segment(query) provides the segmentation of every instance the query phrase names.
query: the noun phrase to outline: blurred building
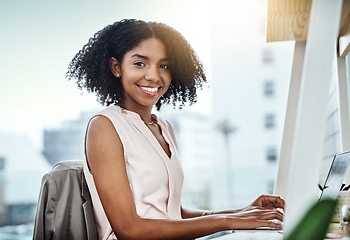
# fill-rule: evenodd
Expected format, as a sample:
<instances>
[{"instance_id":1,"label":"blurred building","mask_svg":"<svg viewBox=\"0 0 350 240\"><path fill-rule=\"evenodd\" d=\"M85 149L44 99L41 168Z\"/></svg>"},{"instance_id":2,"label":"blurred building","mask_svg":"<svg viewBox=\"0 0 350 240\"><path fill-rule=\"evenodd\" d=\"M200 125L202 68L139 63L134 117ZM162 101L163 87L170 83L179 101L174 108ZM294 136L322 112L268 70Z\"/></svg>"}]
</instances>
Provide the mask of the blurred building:
<instances>
[{"instance_id":1,"label":"blurred building","mask_svg":"<svg viewBox=\"0 0 350 240\"><path fill-rule=\"evenodd\" d=\"M215 168L212 190L212 203L214 209L218 209L244 206L252 201L260 194L273 194L278 158L283 129L285 109L288 92L293 52L293 46L290 42L276 43L266 43L266 0L238 1L227 1L217 0L212 6L212 73L213 122L215 150L214 158Z\"/></svg>"},{"instance_id":2,"label":"blurred building","mask_svg":"<svg viewBox=\"0 0 350 240\"><path fill-rule=\"evenodd\" d=\"M0 226L27 223L33 222L40 189L41 179L46 172L51 168L44 156L28 142L26 138L17 135L1 132L0 133Z\"/></svg>"},{"instance_id":3,"label":"blurred building","mask_svg":"<svg viewBox=\"0 0 350 240\"><path fill-rule=\"evenodd\" d=\"M68 120L62 123L60 127L55 129L45 129L44 132L43 155L48 159L49 163L53 166L58 162L64 160L80 159L84 159L84 138L87 124L89 120L92 116L98 112L98 110L94 111L82 112L77 119Z\"/></svg>"}]
</instances>

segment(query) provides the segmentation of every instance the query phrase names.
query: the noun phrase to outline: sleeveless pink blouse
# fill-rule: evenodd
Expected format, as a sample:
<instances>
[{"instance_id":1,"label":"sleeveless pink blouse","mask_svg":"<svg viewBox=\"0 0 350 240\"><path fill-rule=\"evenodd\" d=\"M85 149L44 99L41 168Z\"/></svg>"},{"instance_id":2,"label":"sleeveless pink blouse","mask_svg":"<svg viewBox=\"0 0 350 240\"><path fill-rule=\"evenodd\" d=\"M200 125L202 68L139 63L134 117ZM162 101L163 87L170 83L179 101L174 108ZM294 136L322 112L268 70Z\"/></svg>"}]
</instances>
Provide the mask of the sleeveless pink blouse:
<instances>
[{"instance_id":1,"label":"sleeveless pink blouse","mask_svg":"<svg viewBox=\"0 0 350 240\"><path fill-rule=\"evenodd\" d=\"M183 173L179 159L173 128L170 123L160 118L157 120L164 138L169 145L171 153L170 159L155 137L145 124L137 113L123 109L118 106L111 106L96 114L106 116L112 122L120 138L123 145L126 168L131 190L132 191L138 215L143 218L160 219L181 219L181 196L183 181ZM91 195L99 239L117 239L108 221L97 193L93 178L88 168L86 161L84 161L84 173Z\"/></svg>"}]
</instances>

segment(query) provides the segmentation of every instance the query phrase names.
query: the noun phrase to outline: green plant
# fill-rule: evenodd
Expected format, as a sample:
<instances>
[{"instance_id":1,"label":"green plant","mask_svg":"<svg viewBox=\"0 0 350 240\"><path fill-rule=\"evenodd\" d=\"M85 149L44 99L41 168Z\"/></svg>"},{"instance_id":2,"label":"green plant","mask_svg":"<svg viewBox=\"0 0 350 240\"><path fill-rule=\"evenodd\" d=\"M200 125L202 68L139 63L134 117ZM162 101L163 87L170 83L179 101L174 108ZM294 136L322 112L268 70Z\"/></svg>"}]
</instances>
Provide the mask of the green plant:
<instances>
[{"instance_id":1,"label":"green plant","mask_svg":"<svg viewBox=\"0 0 350 240\"><path fill-rule=\"evenodd\" d=\"M329 198L330 199L325 199L318 201L312 205L300 221L296 225L289 235L284 238L286 240L323 240L327 234L328 228L332 218L337 205L337 200Z\"/></svg>"}]
</instances>

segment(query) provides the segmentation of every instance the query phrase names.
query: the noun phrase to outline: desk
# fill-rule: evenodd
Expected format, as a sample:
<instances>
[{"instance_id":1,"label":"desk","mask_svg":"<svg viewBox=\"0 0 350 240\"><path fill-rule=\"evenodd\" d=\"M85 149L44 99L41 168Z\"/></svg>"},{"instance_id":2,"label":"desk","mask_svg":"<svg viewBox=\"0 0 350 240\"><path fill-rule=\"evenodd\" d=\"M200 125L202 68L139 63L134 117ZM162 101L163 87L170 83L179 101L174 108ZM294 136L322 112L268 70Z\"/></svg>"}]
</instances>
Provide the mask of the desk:
<instances>
[{"instance_id":1,"label":"desk","mask_svg":"<svg viewBox=\"0 0 350 240\"><path fill-rule=\"evenodd\" d=\"M272 240L283 240L283 234L279 232L281 231L279 230L235 230L234 232L214 239L217 240L267 240L265 239ZM329 234L326 236L330 237L325 239L341 239L342 237L342 231L340 227L339 223L331 223L330 226L329 230Z\"/></svg>"},{"instance_id":2,"label":"desk","mask_svg":"<svg viewBox=\"0 0 350 240\"><path fill-rule=\"evenodd\" d=\"M282 240L283 238L283 234L279 232L281 230L235 230L234 232L214 239L217 240L268 240Z\"/></svg>"}]
</instances>

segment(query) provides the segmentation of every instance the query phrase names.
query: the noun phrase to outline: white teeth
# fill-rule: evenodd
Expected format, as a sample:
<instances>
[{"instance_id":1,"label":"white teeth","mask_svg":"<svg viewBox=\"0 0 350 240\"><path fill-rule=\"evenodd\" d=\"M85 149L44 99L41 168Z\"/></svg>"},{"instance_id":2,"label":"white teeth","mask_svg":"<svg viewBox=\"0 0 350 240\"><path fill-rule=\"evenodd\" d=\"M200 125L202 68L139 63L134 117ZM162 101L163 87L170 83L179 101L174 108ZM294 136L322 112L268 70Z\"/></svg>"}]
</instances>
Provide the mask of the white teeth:
<instances>
[{"instance_id":1,"label":"white teeth","mask_svg":"<svg viewBox=\"0 0 350 240\"><path fill-rule=\"evenodd\" d=\"M158 88L154 87L146 87L138 86L143 90L149 92L154 93L158 91Z\"/></svg>"}]
</instances>

